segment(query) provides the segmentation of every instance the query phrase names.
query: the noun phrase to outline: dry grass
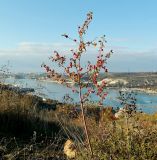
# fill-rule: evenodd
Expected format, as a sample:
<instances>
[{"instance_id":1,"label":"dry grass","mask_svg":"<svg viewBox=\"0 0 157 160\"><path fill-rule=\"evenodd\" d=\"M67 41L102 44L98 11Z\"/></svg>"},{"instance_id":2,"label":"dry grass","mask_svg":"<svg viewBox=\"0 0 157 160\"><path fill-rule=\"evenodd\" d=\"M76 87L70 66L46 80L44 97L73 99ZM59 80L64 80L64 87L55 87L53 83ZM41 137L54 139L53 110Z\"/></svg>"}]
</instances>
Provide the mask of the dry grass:
<instances>
[{"instance_id":1,"label":"dry grass","mask_svg":"<svg viewBox=\"0 0 157 160\"><path fill-rule=\"evenodd\" d=\"M88 160L92 159L88 151L85 147L86 141L84 138L84 133L82 129L82 121L79 112L75 110L73 106L63 104L58 105L56 110L41 109L38 97L27 95L20 95L10 91L2 91L0 95L0 157L6 159L46 159L56 159L64 160L66 158L63 152L63 147L64 143L67 139L71 139L74 141L77 153L74 159L79 160ZM94 106L87 106L87 122L94 155L93 160L129 160L157 160L157 114L149 115L142 113L137 113L127 120L125 117L115 121L108 117L111 114L106 114L100 126L99 122L100 116Z\"/></svg>"},{"instance_id":2,"label":"dry grass","mask_svg":"<svg viewBox=\"0 0 157 160\"><path fill-rule=\"evenodd\" d=\"M90 136L94 153L93 159L96 160L110 160L108 159L115 160L156 160L157 158L157 125L156 118L154 119L154 115L148 115L141 113L137 113L137 114L130 118L127 123L125 118L120 119L116 121L112 121L105 119L105 120L101 126L98 125L88 120L88 128L90 132ZM79 150L78 153L77 160L86 159L92 159L87 151L88 150Z\"/></svg>"},{"instance_id":3,"label":"dry grass","mask_svg":"<svg viewBox=\"0 0 157 160\"><path fill-rule=\"evenodd\" d=\"M0 158L9 159L39 159L37 158L46 159L65 159L65 156L62 151L63 149L63 145L67 138L66 134L56 117L57 117L53 107L52 110L44 109L40 109L41 101L39 97L28 95L24 95L7 90L1 90L0 99Z\"/></svg>"}]
</instances>

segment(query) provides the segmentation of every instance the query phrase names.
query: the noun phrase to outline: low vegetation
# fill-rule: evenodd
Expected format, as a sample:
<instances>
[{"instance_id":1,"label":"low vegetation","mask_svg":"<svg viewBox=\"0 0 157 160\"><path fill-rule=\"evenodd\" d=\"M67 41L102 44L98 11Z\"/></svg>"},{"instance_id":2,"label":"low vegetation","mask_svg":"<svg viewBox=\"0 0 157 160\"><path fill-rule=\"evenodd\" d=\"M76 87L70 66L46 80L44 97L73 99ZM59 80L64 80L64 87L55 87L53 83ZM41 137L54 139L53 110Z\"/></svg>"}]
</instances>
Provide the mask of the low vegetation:
<instances>
[{"instance_id":1,"label":"low vegetation","mask_svg":"<svg viewBox=\"0 0 157 160\"><path fill-rule=\"evenodd\" d=\"M98 159L103 160L113 159L111 160L128 159L153 160L157 159L157 148L156 144L157 140L157 114L149 115L140 112L135 113L127 120L125 116L118 119L113 119L112 117L111 108L100 114L100 110L96 106L86 105L86 109L87 123L89 130L90 139L93 151L93 157L90 157L91 155L86 147L86 140L84 134L80 110L74 110L74 106L72 105L57 103L56 108L48 109L40 108L37 96L26 95L22 95L9 91L1 91L0 98L0 146L0 154L1 158L6 159L67 159L67 157L64 153L64 144L68 139L74 143L75 158L73 159L80 160ZM100 116L104 116L102 121Z\"/></svg>"}]
</instances>

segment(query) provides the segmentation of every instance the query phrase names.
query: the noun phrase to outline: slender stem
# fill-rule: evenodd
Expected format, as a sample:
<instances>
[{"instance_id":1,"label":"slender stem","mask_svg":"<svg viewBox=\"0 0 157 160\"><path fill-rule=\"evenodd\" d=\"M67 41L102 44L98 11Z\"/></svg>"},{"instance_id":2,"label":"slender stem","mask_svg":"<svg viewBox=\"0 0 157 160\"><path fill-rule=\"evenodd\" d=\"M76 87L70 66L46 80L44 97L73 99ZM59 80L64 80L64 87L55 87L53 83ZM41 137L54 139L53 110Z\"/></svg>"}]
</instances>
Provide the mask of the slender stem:
<instances>
[{"instance_id":1,"label":"slender stem","mask_svg":"<svg viewBox=\"0 0 157 160\"><path fill-rule=\"evenodd\" d=\"M87 141L91 155L92 157L93 155L93 153L90 140L88 131L87 126L86 120L84 112L84 108L83 103L81 96L81 86L78 88L80 89L79 94L80 100L80 104L82 116L82 119L84 124L84 128L87 140Z\"/></svg>"},{"instance_id":2,"label":"slender stem","mask_svg":"<svg viewBox=\"0 0 157 160\"><path fill-rule=\"evenodd\" d=\"M130 139L129 134L129 128L128 124L129 126L128 119L128 115L126 115L126 120L127 134L127 147L128 155L128 159L130 159L130 142L129 137Z\"/></svg>"},{"instance_id":3,"label":"slender stem","mask_svg":"<svg viewBox=\"0 0 157 160\"><path fill-rule=\"evenodd\" d=\"M93 157L93 153L90 140L88 131L87 126L86 120L84 112L84 108L83 103L84 105L82 98L82 91L81 76L80 70L81 62L81 56L78 60L78 62L79 66L77 71L79 78L78 82L79 88L79 93L80 105L82 117L84 128L86 136L89 149L92 157Z\"/></svg>"}]
</instances>

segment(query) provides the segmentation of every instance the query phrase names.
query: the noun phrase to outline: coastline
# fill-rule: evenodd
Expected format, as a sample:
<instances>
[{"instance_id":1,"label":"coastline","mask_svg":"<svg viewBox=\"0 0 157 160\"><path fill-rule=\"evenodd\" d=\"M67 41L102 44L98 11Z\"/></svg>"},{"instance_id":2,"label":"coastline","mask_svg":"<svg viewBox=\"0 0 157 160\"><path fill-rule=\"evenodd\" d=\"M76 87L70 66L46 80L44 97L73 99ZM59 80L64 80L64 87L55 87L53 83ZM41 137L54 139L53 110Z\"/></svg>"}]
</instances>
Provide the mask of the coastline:
<instances>
[{"instance_id":1,"label":"coastline","mask_svg":"<svg viewBox=\"0 0 157 160\"><path fill-rule=\"evenodd\" d=\"M51 83L56 83L61 84L60 81L52 80L39 79L35 79L38 81ZM65 83L70 84L74 85L74 83L69 81Z\"/></svg>"},{"instance_id":2,"label":"coastline","mask_svg":"<svg viewBox=\"0 0 157 160\"><path fill-rule=\"evenodd\" d=\"M135 91L140 93L153 94L157 94L157 90L153 90L149 88L139 88L135 87L129 88L126 87L126 89L131 89L129 90ZM120 89L122 88L116 87L108 87L106 88L113 89Z\"/></svg>"},{"instance_id":3,"label":"coastline","mask_svg":"<svg viewBox=\"0 0 157 160\"><path fill-rule=\"evenodd\" d=\"M149 94L157 94L157 90L153 90L149 88L132 88L132 90L140 92L143 92Z\"/></svg>"},{"instance_id":4,"label":"coastline","mask_svg":"<svg viewBox=\"0 0 157 160\"><path fill-rule=\"evenodd\" d=\"M153 94L157 94L157 90L154 89L154 90L150 88L143 88L131 87L133 88L128 88L134 91L136 91L142 93ZM53 83L62 84L58 81L52 80L44 80L38 79L38 81L45 82ZM118 87L113 86L115 87L107 86L108 89L120 89L120 87L116 86ZM67 81L69 82L65 82L68 84L75 85L73 82Z\"/></svg>"}]
</instances>

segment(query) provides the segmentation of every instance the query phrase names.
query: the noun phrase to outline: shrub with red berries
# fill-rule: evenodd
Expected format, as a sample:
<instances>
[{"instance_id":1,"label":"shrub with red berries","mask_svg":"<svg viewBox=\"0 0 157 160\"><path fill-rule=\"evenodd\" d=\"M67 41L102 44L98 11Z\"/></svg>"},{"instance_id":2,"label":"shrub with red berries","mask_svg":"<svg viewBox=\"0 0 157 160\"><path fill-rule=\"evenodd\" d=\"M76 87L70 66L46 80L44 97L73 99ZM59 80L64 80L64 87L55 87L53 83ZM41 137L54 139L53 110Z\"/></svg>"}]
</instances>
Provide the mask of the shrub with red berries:
<instances>
[{"instance_id":1,"label":"shrub with red berries","mask_svg":"<svg viewBox=\"0 0 157 160\"><path fill-rule=\"evenodd\" d=\"M78 96L80 103L84 125L88 143L91 153L92 155L92 150L90 145L90 141L88 135L85 117L83 104L88 100L91 94L93 94L97 95L99 99L99 103L102 108L103 104L103 101L107 95L106 90L105 92L106 86L106 82L102 80L102 83L98 83L100 73L104 72L105 75L108 70L106 67L107 61L110 57L113 52L112 50L106 54L105 54L104 50L106 41L104 36L100 37L98 40L90 41L85 42L84 37L93 18L93 13L89 12L86 19L83 24L83 25L78 27L78 33L79 39L72 38L68 35L67 34L63 34L62 36L76 43L77 47L76 49L72 49L70 50L71 54L72 54L70 59L67 59L67 58L56 51L54 51L52 57L51 55L50 60L54 63L58 64L58 66L62 68L66 76L64 76L48 66L44 64L43 66L48 74L49 77L58 81L63 84L64 84L68 87L71 87L73 93L79 93L79 96ZM88 47L93 47L91 46L98 48L98 54L96 58L95 64L92 64L92 63L88 61L87 66L85 67L84 68L81 60L83 54L86 54L87 48ZM69 79L77 85L75 86L70 86L67 82L67 77ZM85 90L86 92L82 91ZM86 83L85 81L86 78Z\"/></svg>"},{"instance_id":2,"label":"shrub with red berries","mask_svg":"<svg viewBox=\"0 0 157 160\"><path fill-rule=\"evenodd\" d=\"M44 64L43 66L48 74L49 77L54 79L58 81L63 84L67 84L67 87L71 87L73 92L78 92L82 91L85 87L86 93L81 92L81 96L80 99L82 102L86 101L90 94L95 94L99 97L100 101L99 104L102 105L104 100L107 94L105 93L106 84L104 80L101 84L98 84L99 74L103 72L105 73L109 71L106 67L107 59L110 58L110 57L113 52L112 49L109 53L105 54L104 50L106 41L105 36L99 37L101 38L95 41L89 41L85 42L83 38L93 18L93 13L89 12L86 19L83 24L83 25L78 27L78 31L79 39L74 39L69 36L70 35L64 34L62 36L72 41L78 45L77 49L71 49L70 51L72 54L71 59L67 60L67 58L56 51L54 51L52 56L50 58L51 61L58 64L58 66L63 68L64 73L66 74L66 78L61 74L56 72L55 70ZM91 46L98 47L98 55L96 56L96 60L95 64L91 64L89 61L86 68L81 63L81 58L83 54L86 54L87 48L87 47ZM79 86L79 90L77 86L75 89L65 82L67 82L67 77L73 82ZM88 82L84 83L84 78L87 77L87 81ZM68 61L67 65L66 61Z\"/></svg>"}]
</instances>

